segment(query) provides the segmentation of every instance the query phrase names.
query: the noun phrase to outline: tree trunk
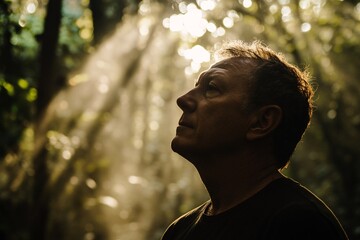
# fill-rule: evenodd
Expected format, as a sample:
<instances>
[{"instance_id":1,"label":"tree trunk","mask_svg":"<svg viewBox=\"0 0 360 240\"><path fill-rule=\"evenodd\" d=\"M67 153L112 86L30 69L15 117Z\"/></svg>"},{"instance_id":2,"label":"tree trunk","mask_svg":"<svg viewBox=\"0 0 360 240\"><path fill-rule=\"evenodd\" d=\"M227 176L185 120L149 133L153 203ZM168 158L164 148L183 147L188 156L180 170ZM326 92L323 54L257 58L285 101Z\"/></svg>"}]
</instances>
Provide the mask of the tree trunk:
<instances>
[{"instance_id":1,"label":"tree trunk","mask_svg":"<svg viewBox=\"0 0 360 240\"><path fill-rule=\"evenodd\" d=\"M36 119L37 121L35 129L35 140L41 138L43 133L39 132L41 120L50 101L54 94L58 89L56 88L57 74L55 71L56 59L56 54L58 42L61 20L62 0L49 0L47 7L47 13L44 24L44 30L41 41L41 47L39 57L40 68L38 78L38 93ZM49 200L44 190L49 178L49 174L47 170L46 157L47 153L45 148L42 148L39 154L36 155L34 159L34 172L35 170L33 186L33 203L32 214L30 218L31 234L31 239L36 240L42 240L46 239L46 233L49 209Z\"/></svg>"},{"instance_id":2,"label":"tree trunk","mask_svg":"<svg viewBox=\"0 0 360 240\"><path fill-rule=\"evenodd\" d=\"M38 119L41 117L56 90L56 83L57 75L55 71L56 55L57 48L60 29L61 19L62 0L49 0L47 7L47 13L44 24L44 31L41 40L41 47L39 59L40 66L39 73L38 83L37 114Z\"/></svg>"},{"instance_id":3,"label":"tree trunk","mask_svg":"<svg viewBox=\"0 0 360 240\"><path fill-rule=\"evenodd\" d=\"M124 10L126 6L126 1L117 1L95 0L90 0L89 7L92 11L93 25L93 45L98 45L104 38L110 34L115 30L116 26L121 20L124 13ZM115 14L108 16L106 13L109 8L112 8Z\"/></svg>"}]
</instances>

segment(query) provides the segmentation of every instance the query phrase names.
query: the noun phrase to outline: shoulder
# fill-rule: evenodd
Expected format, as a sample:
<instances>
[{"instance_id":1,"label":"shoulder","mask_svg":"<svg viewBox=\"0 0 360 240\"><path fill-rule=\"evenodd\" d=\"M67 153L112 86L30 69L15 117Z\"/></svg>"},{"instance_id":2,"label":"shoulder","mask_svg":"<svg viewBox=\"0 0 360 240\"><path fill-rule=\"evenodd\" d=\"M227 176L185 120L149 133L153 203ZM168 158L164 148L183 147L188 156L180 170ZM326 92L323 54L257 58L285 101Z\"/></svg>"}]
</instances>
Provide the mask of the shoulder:
<instances>
[{"instance_id":1,"label":"shoulder","mask_svg":"<svg viewBox=\"0 0 360 240\"><path fill-rule=\"evenodd\" d=\"M289 179L278 185L279 189L284 189L284 192L278 200L278 204L276 210L268 220L267 226L265 231L267 235L266 239L340 239L347 239L345 232L335 216L325 203L309 190L297 183Z\"/></svg>"},{"instance_id":2,"label":"shoulder","mask_svg":"<svg viewBox=\"0 0 360 240\"><path fill-rule=\"evenodd\" d=\"M201 217L206 207L209 203L210 202L206 202L201 205L195 208L184 214L171 223L169 227L166 230L161 240L176 239L175 236L180 236L181 234L186 232L190 230L197 222Z\"/></svg>"},{"instance_id":3,"label":"shoulder","mask_svg":"<svg viewBox=\"0 0 360 240\"><path fill-rule=\"evenodd\" d=\"M331 218L314 208L308 205L298 204L295 203L284 207L273 216L268 225L265 231L268 239L325 239L342 240L348 239L340 224L335 217Z\"/></svg>"},{"instance_id":4,"label":"shoulder","mask_svg":"<svg viewBox=\"0 0 360 240\"><path fill-rule=\"evenodd\" d=\"M297 182L289 178L283 178L278 181L274 182L274 183L268 194L271 195L271 199L274 205L278 205L276 209L281 211L288 210L295 210L300 209L301 211L305 209L322 214L327 218L331 218L335 217L333 213L327 205L318 197L308 189Z\"/></svg>"}]
</instances>

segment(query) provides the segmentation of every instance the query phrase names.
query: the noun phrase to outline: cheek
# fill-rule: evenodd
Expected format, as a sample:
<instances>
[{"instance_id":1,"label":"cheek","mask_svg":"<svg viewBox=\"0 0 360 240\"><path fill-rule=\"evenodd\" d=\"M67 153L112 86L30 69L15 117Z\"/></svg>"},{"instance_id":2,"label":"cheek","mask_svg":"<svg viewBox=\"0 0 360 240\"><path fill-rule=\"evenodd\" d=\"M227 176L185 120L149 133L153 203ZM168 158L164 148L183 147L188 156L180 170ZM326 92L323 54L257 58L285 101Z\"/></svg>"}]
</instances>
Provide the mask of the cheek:
<instances>
[{"instance_id":1,"label":"cheek","mask_svg":"<svg viewBox=\"0 0 360 240\"><path fill-rule=\"evenodd\" d=\"M219 111L220 110L210 112L206 115L207 117L202 119L203 124L198 124L201 128L199 129L201 134L204 138L208 137L209 138L231 138L233 139L245 134L244 131L246 129L244 121L241 113L232 111L226 110L231 108L223 108Z\"/></svg>"}]
</instances>

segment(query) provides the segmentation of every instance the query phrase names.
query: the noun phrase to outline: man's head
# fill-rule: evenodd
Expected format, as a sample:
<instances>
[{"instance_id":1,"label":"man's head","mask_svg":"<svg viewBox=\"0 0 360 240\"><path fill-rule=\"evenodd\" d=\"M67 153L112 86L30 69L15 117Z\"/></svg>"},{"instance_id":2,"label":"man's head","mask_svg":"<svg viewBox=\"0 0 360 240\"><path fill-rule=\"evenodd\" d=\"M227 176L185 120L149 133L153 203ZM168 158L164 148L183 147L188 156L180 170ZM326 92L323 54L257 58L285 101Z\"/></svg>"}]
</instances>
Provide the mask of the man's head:
<instances>
[{"instance_id":1,"label":"man's head","mask_svg":"<svg viewBox=\"0 0 360 240\"><path fill-rule=\"evenodd\" d=\"M234 41L225 45L218 51L218 55L223 59L231 59L236 65L236 62L248 62L250 67L248 76L249 86L246 108L249 111L253 111L267 105L275 105L281 108L282 114L282 119L276 128L272 131L273 141L273 150L277 160L277 167L282 168L288 163L289 159L302 136L310 121L313 109L312 102L313 91L309 83L309 74L288 63L282 55L273 51L259 42L255 42L248 44L238 41ZM243 71L241 68L237 71Z\"/></svg>"},{"instance_id":2,"label":"man's head","mask_svg":"<svg viewBox=\"0 0 360 240\"><path fill-rule=\"evenodd\" d=\"M250 114L245 111L245 105L248 87L246 70L247 66L242 64L234 63L230 60L226 59L216 63L207 70L200 74L198 80L193 89L177 99L177 103L183 112L179 121L179 125L176 131L176 135L172 142L172 149L196 165L201 164L216 156L220 157L237 152L241 152L245 146L245 137L249 123ZM242 71L236 71L237 68L243 66Z\"/></svg>"},{"instance_id":3,"label":"man's head","mask_svg":"<svg viewBox=\"0 0 360 240\"><path fill-rule=\"evenodd\" d=\"M311 98L313 93L308 81L308 75L287 62L282 56L257 42L248 45L239 41L226 44L218 53L222 59L201 74L194 88L179 98L177 102L183 112L176 135L172 142L173 150L191 161L216 155L221 156L225 154L241 154L247 151L250 145L255 147L256 151L262 151L269 148L278 168L284 168L308 125L312 112Z\"/></svg>"}]
</instances>

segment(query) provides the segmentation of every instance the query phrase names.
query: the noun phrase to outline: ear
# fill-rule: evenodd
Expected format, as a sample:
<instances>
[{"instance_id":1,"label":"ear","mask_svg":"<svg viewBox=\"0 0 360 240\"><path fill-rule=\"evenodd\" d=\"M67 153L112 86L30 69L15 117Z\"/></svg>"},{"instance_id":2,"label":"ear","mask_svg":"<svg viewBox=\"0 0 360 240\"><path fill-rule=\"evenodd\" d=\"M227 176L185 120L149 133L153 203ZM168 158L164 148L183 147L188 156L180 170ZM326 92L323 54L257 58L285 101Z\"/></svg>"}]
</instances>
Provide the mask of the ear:
<instances>
[{"instance_id":1,"label":"ear","mask_svg":"<svg viewBox=\"0 0 360 240\"><path fill-rule=\"evenodd\" d=\"M254 140L266 137L268 135L279 125L282 119L282 110L279 106L275 105L266 105L255 111L252 119L246 136L248 140Z\"/></svg>"}]
</instances>

